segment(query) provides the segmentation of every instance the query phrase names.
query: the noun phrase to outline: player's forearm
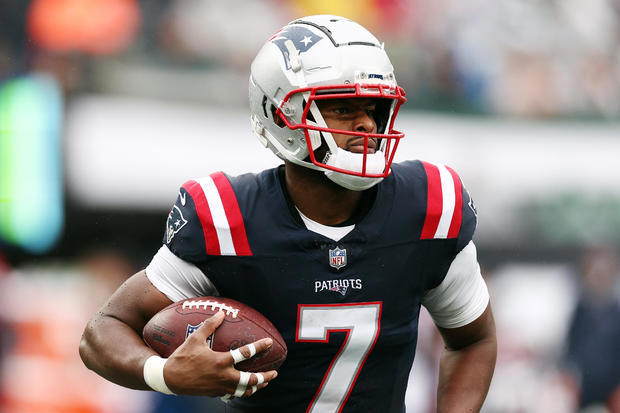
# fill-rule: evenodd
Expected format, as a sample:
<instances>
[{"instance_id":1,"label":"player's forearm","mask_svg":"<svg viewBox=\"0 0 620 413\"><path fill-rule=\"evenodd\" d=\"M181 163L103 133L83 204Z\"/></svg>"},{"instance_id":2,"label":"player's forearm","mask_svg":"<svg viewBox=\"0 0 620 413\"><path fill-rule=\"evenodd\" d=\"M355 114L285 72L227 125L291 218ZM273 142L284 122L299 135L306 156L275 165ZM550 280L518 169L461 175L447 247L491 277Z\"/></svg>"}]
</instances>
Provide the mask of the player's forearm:
<instances>
[{"instance_id":1,"label":"player's forearm","mask_svg":"<svg viewBox=\"0 0 620 413\"><path fill-rule=\"evenodd\" d=\"M79 350L81 358L87 367L108 380L125 387L135 389L146 390L150 389L144 382L142 370L145 360L155 353L145 345L140 336L126 324L117 319L98 313L91 319L86 327L81 340Z\"/></svg>"},{"instance_id":2,"label":"player's forearm","mask_svg":"<svg viewBox=\"0 0 620 413\"><path fill-rule=\"evenodd\" d=\"M481 408L488 391L495 365L497 350L497 343L494 335L485 338L468 346L458 350L445 349L442 355L440 363L440 370L437 399L438 405L437 411L440 413L445 412L455 413L466 412L478 412Z\"/></svg>"}]
</instances>

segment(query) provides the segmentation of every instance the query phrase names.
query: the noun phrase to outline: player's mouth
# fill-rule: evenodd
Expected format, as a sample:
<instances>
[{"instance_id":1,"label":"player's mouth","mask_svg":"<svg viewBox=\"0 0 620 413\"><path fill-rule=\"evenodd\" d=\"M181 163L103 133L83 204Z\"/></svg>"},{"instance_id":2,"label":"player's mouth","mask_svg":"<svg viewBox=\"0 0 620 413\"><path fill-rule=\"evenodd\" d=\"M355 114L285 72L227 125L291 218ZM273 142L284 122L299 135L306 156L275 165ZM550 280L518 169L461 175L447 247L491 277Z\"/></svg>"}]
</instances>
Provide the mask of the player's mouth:
<instances>
[{"instance_id":1,"label":"player's mouth","mask_svg":"<svg viewBox=\"0 0 620 413\"><path fill-rule=\"evenodd\" d=\"M351 140L348 144L348 150L353 153L364 153L364 138L360 139L355 139ZM367 154L374 154L376 150L377 144L376 139L372 138L368 140L368 145Z\"/></svg>"}]
</instances>

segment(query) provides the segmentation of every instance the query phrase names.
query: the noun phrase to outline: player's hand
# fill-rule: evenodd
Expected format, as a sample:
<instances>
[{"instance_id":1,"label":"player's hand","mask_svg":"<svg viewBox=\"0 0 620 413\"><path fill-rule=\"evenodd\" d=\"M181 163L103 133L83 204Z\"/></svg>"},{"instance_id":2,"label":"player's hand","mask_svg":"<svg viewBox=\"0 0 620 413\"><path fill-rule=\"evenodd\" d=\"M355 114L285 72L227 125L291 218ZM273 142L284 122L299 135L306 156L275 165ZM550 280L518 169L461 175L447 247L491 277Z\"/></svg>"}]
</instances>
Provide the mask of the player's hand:
<instances>
[{"instance_id":1,"label":"player's hand","mask_svg":"<svg viewBox=\"0 0 620 413\"><path fill-rule=\"evenodd\" d=\"M278 374L275 370L257 373L249 373L240 371L235 368L236 363L249 358L270 348L273 342L269 337L241 347L237 351L225 352L215 352L208 345L207 338L220 326L224 319L224 312L220 311L210 318L206 319L202 326L190 335L169 357L164 368L164 379L171 391L177 394L210 396L211 397L222 396L249 397L255 392L267 386Z\"/></svg>"}]
</instances>

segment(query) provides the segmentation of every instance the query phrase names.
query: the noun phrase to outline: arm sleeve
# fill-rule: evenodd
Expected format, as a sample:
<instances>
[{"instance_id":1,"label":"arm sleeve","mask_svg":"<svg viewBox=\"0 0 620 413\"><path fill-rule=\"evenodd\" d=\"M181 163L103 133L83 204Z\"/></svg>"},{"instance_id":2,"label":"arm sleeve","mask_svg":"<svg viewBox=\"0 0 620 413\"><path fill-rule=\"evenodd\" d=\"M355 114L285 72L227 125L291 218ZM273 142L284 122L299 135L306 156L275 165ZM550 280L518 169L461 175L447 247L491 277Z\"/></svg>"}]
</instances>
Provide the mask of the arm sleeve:
<instances>
[{"instance_id":1,"label":"arm sleeve","mask_svg":"<svg viewBox=\"0 0 620 413\"><path fill-rule=\"evenodd\" d=\"M173 254L167 246L163 245L155 255L146 269L146 274L151 283L171 300L175 302L188 298L202 296L215 296L220 295L214 285L204 273L195 265L180 258Z\"/></svg>"},{"instance_id":2,"label":"arm sleeve","mask_svg":"<svg viewBox=\"0 0 620 413\"><path fill-rule=\"evenodd\" d=\"M473 322L485 311L489 301L489 296L486 284L482 277L477 259L476 248L472 240L454 258L444 279L439 286L427 291L422 299L422 303L427 309L437 325L444 328L457 328Z\"/></svg>"}]
</instances>

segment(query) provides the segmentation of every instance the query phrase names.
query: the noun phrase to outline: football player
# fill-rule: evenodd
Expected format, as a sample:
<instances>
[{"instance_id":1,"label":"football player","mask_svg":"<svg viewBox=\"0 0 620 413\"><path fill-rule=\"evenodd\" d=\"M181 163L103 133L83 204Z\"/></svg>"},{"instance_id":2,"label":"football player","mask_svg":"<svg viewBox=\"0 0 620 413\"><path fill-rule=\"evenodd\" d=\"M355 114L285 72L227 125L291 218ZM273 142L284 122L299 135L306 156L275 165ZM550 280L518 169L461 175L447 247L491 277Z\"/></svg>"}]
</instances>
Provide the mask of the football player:
<instances>
[{"instance_id":1,"label":"football player","mask_svg":"<svg viewBox=\"0 0 620 413\"><path fill-rule=\"evenodd\" d=\"M478 412L486 396L496 361L495 329L487 289L482 277L472 239L477 219L473 203L456 172L447 166L414 160L392 164L402 133L394 129L394 121L405 98L382 43L360 25L343 17L323 15L300 18L285 26L266 42L252 63L249 84L251 126L261 143L283 160L283 165L259 173L233 177L219 172L183 183L169 216L162 246L146 269L131 277L87 324L79 350L86 365L109 380L131 388L181 394L219 396L227 400L227 412L405 412L404 397L415 352L420 305L427 307L445 342L437 393L438 412ZM272 321L288 344L288 358L279 370L249 374L235 369L235 363L271 346L267 338L230 353L213 353L204 342L222 321L222 316L213 316L167 359L159 358L139 337L143 326L159 309L184 298L209 295L230 297L254 307Z\"/></svg>"}]
</instances>

